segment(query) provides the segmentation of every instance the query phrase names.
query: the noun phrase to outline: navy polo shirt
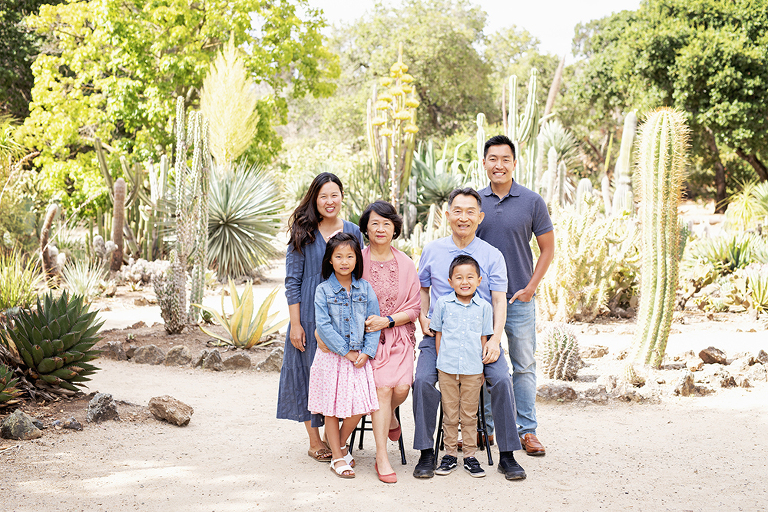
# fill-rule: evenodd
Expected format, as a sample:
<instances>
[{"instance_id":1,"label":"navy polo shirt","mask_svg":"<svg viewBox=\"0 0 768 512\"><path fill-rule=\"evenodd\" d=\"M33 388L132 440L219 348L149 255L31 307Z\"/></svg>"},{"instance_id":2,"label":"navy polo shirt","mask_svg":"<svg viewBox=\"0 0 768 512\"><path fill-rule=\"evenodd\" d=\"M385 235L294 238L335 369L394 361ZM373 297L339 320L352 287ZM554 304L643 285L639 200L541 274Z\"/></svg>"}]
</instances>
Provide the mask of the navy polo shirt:
<instances>
[{"instance_id":1,"label":"navy polo shirt","mask_svg":"<svg viewBox=\"0 0 768 512\"><path fill-rule=\"evenodd\" d=\"M489 186L479 191L482 201L481 211L486 215L477 230L477 236L502 252L506 264L508 281L507 298L511 298L516 292L526 287L534 272L533 255L530 246L531 235L539 236L553 230L553 226L544 200L540 195L513 181L509 193L500 199Z\"/></svg>"}]
</instances>

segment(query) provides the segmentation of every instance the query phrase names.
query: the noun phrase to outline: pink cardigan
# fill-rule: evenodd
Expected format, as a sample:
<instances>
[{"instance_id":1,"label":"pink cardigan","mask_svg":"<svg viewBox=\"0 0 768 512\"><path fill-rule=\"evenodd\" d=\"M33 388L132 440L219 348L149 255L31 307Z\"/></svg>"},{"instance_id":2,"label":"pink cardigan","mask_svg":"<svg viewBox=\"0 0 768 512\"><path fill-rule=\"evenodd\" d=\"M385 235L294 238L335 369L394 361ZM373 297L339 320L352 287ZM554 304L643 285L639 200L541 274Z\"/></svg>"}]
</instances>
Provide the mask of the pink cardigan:
<instances>
[{"instance_id":1,"label":"pink cardigan","mask_svg":"<svg viewBox=\"0 0 768 512\"><path fill-rule=\"evenodd\" d=\"M392 252L397 262L399 275L397 299L394 307L395 312L406 312L411 322L415 322L421 312L420 291L420 286L415 266L412 260L403 252L391 246ZM389 360L388 354L392 346L401 343L408 343L411 347L415 347L415 340L412 330L407 329L408 323L404 325L383 329L385 343L379 345L379 351L374 361L380 358L384 360ZM371 263L370 247L366 247L362 252L364 265L363 278L370 281L370 274L369 270Z\"/></svg>"}]
</instances>

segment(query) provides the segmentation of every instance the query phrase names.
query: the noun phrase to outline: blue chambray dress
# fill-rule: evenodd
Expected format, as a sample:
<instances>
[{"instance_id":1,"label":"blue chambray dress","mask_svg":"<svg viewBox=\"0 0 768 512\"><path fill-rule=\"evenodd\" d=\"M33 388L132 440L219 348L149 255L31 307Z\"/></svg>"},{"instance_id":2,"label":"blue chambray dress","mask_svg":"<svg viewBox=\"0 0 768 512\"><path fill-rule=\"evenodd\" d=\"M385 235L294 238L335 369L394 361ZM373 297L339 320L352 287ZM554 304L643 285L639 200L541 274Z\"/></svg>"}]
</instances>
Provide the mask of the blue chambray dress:
<instances>
[{"instance_id":1,"label":"blue chambray dress","mask_svg":"<svg viewBox=\"0 0 768 512\"><path fill-rule=\"evenodd\" d=\"M283 364L281 370L277 410L277 418L302 422L312 420L312 426L322 426L324 418L320 415L311 414L308 408L309 377L317 346L314 334L315 330L315 314L314 301L316 288L323 280L321 272L322 262L326 247L326 241L317 229L314 243L305 246L300 254L289 245L286 256L286 273L285 284L287 301L289 305L300 303L300 320L306 335L306 345L304 353L298 350L290 343L290 324L289 324L285 342ZM357 225L343 219L343 232L355 235L359 239L361 248L363 237Z\"/></svg>"}]
</instances>

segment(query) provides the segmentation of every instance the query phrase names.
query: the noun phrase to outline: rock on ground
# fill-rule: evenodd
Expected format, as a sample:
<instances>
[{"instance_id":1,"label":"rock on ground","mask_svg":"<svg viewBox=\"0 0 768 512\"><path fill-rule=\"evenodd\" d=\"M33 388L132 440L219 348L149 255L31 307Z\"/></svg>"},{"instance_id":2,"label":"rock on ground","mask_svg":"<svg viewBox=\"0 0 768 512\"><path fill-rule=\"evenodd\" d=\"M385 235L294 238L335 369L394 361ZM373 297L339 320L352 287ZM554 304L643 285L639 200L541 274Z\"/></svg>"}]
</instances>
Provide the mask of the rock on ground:
<instances>
[{"instance_id":1,"label":"rock on ground","mask_svg":"<svg viewBox=\"0 0 768 512\"><path fill-rule=\"evenodd\" d=\"M42 437L42 431L34 425L35 419L29 416L20 410L17 410L5 419L0 427L0 437L8 439L21 440L29 440Z\"/></svg>"},{"instance_id":2,"label":"rock on ground","mask_svg":"<svg viewBox=\"0 0 768 512\"><path fill-rule=\"evenodd\" d=\"M191 416L194 412L193 408L186 404L168 395L151 398L148 405L149 409L153 416L159 420L163 420L179 426L185 426L190 423Z\"/></svg>"},{"instance_id":3,"label":"rock on ground","mask_svg":"<svg viewBox=\"0 0 768 512\"><path fill-rule=\"evenodd\" d=\"M164 363L166 355L163 350L155 345L146 345L135 350L132 360L136 363L143 364L159 365Z\"/></svg>"},{"instance_id":4,"label":"rock on ground","mask_svg":"<svg viewBox=\"0 0 768 512\"><path fill-rule=\"evenodd\" d=\"M249 369L251 365L251 361L250 357L246 354L242 353L237 353L224 360L222 364L224 370L234 370L243 369L241 370Z\"/></svg>"},{"instance_id":5,"label":"rock on ground","mask_svg":"<svg viewBox=\"0 0 768 512\"><path fill-rule=\"evenodd\" d=\"M192 361L192 353L186 346L180 345L171 348L167 354L164 363L167 366L175 366L173 365L182 366L189 365Z\"/></svg>"},{"instance_id":6,"label":"rock on ground","mask_svg":"<svg viewBox=\"0 0 768 512\"><path fill-rule=\"evenodd\" d=\"M111 359L119 361L126 361L128 358L124 349L123 348L122 343L115 341L110 341L105 344L101 349L100 357L102 358Z\"/></svg>"},{"instance_id":7,"label":"rock on ground","mask_svg":"<svg viewBox=\"0 0 768 512\"><path fill-rule=\"evenodd\" d=\"M197 361L194 366L216 371L223 371L223 366L221 354L216 349L210 350L207 349L202 351Z\"/></svg>"},{"instance_id":8,"label":"rock on ground","mask_svg":"<svg viewBox=\"0 0 768 512\"><path fill-rule=\"evenodd\" d=\"M707 348L700 351L698 355L704 363L709 364L717 363L720 364L727 364L726 354L721 350L715 347L711 346Z\"/></svg>"},{"instance_id":9,"label":"rock on ground","mask_svg":"<svg viewBox=\"0 0 768 512\"><path fill-rule=\"evenodd\" d=\"M256 369L259 371L274 371L278 372L281 371L283 358L284 349L281 347L275 347L269 355L264 361L257 365Z\"/></svg>"},{"instance_id":10,"label":"rock on ground","mask_svg":"<svg viewBox=\"0 0 768 512\"><path fill-rule=\"evenodd\" d=\"M597 345L595 346L588 346L580 348L579 353L581 358L599 358L608 355L609 351L608 347Z\"/></svg>"},{"instance_id":11,"label":"rock on ground","mask_svg":"<svg viewBox=\"0 0 768 512\"><path fill-rule=\"evenodd\" d=\"M96 423L109 420L119 420L119 415L117 410L117 406L111 394L97 393L89 403L86 417L87 421Z\"/></svg>"},{"instance_id":12,"label":"rock on ground","mask_svg":"<svg viewBox=\"0 0 768 512\"><path fill-rule=\"evenodd\" d=\"M537 388L537 397L546 400L570 401L578 399L576 391L570 386L566 384L556 383L546 383L548 384L543 384Z\"/></svg>"}]
</instances>

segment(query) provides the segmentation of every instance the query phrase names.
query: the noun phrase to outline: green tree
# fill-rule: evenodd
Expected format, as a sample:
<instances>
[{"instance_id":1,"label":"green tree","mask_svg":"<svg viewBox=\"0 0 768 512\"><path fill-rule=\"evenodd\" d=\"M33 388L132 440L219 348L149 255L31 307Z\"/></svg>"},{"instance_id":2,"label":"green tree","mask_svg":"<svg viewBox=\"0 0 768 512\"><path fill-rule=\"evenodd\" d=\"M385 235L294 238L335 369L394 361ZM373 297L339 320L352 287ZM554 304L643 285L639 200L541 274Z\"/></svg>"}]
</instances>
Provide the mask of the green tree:
<instances>
[{"instance_id":1,"label":"green tree","mask_svg":"<svg viewBox=\"0 0 768 512\"><path fill-rule=\"evenodd\" d=\"M244 63L254 82L269 94L270 100L260 102L257 136L248 153L252 160L268 161L282 144L272 125L286 121L287 97L300 97L308 93L317 96L330 95L335 88L331 81L338 73L337 57L324 46L321 31L325 24L320 12L310 7L306 0L271 2L264 0L212 0L202 3L189 0L96 0L84 1L70 0L58 6L42 6L38 15L29 16L27 23L56 44L37 58L33 66L35 80L30 115L22 129L25 144L43 152L36 160L52 190L64 191L66 203L80 203L104 189L91 148L93 139L98 136L113 153L131 153L139 160L154 158L171 148L174 98L184 96L188 107L198 107L199 92L210 63L231 34L237 46L245 49Z\"/></svg>"},{"instance_id":2,"label":"green tree","mask_svg":"<svg viewBox=\"0 0 768 512\"><path fill-rule=\"evenodd\" d=\"M581 27L576 43L580 53L588 58L588 62L577 76L576 95L599 115L612 116L619 109L627 110L634 107L673 106L685 111L693 133L693 146L698 156L714 166L717 210L724 211L726 195L726 169L721 154L724 149L732 152L751 166L758 179L768 180L765 162L768 157L768 119L762 99L768 96L768 2L764 0L736 0L729 2L714 0L648 0L634 13L625 11Z\"/></svg>"}]
</instances>

